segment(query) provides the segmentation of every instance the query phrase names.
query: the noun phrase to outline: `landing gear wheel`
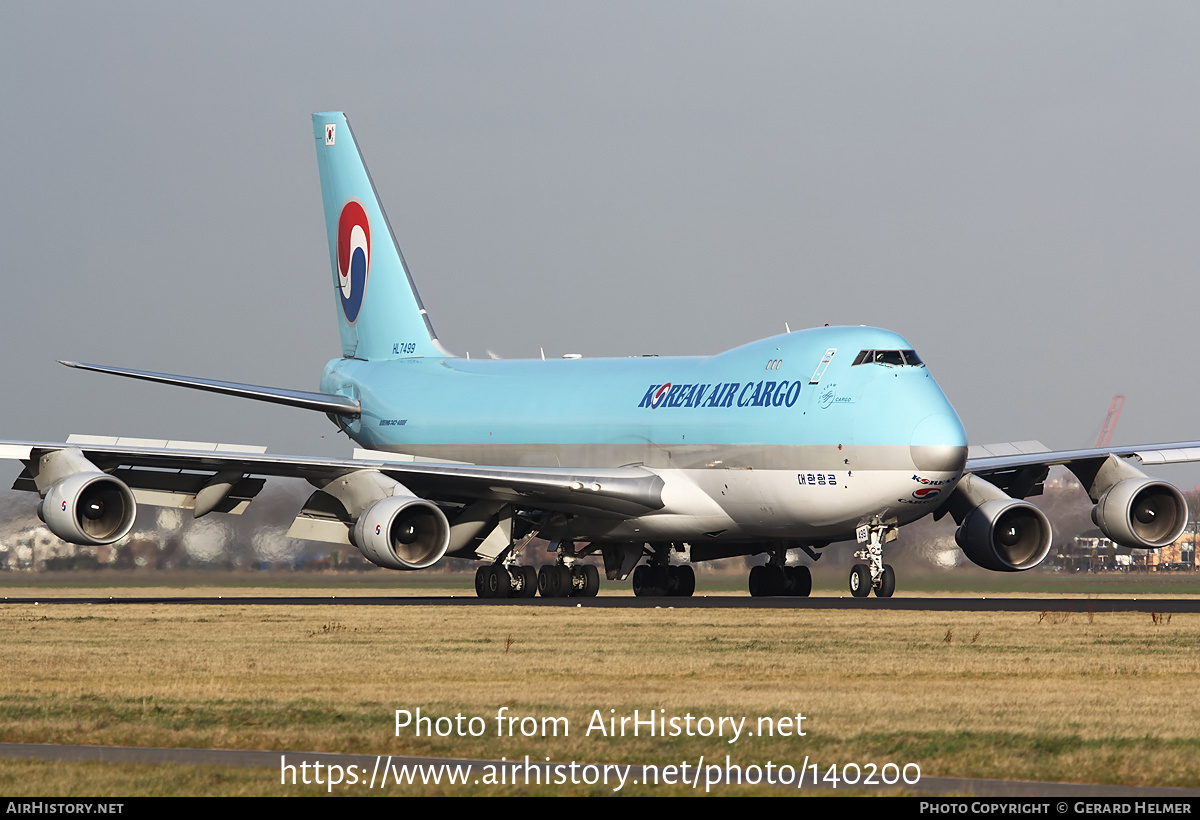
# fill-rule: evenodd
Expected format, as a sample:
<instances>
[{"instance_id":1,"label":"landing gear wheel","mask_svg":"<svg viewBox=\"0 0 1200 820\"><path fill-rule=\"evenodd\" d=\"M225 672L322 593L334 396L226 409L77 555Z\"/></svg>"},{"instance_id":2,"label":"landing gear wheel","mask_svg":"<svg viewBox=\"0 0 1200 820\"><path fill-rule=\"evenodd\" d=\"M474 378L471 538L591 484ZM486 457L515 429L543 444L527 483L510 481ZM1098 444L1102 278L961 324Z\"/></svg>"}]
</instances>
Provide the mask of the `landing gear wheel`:
<instances>
[{"instance_id":1,"label":"landing gear wheel","mask_svg":"<svg viewBox=\"0 0 1200 820\"><path fill-rule=\"evenodd\" d=\"M849 578L849 584L853 597L866 597L870 594L872 586L870 572L868 566L864 564L855 564L851 570Z\"/></svg>"},{"instance_id":2,"label":"landing gear wheel","mask_svg":"<svg viewBox=\"0 0 1200 820\"><path fill-rule=\"evenodd\" d=\"M558 597L571 597L576 595L576 590L574 574L570 568L564 565L557 565L555 569L559 577L559 592Z\"/></svg>"},{"instance_id":3,"label":"landing gear wheel","mask_svg":"<svg viewBox=\"0 0 1200 820\"><path fill-rule=\"evenodd\" d=\"M694 570L689 566L679 565L681 566L669 566L662 568L661 572L665 573L664 594L673 597L690 597L694 590Z\"/></svg>"},{"instance_id":4,"label":"landing gear wheel","mask_svg":"<svg viewBox=\"0 0 1200 820\"><path fill-rule=\"evenodd\" d=\"M788 595L792 586L790 568L775 566L768 564L752 568L749 577L750 594L754 597L764 597Z\"/></svg>"},{"instance_id":5,"label":"landing gear wheel","mask_svg":"<svg viewBox=\"0 0 1200 820\"><path fill-rule=\"evenodd\" d=\"M770 581L769 594L773 596L785 596L790 595L791 587L791 577L787 567L783 567L767 565Z\"/></svg>"},{"instance_id":6,"label":"landing gear wheel","mask_svg":"<svg viewBox=\"0 0 1200 820\"><path fill-rule=\"evenodd\" d=\"M535 597L538 591L538 573L533 567L527 565L519 568L519 572L522 582L522 586L516 597L522 598L531 598Z\"/></svg>"},{"instance_id":7,"label":"landing gear wheel","mask_svg":"<svg viewBox=\"0 0 1200 820\"><path fill-rule=\"evenodd\" d=\"M652 573L651 577L655 596L668 596L673 594L672 590L672 580L671 571L673 568L669 566L651 566L650 569Z\"/></svg>"},{"instance_id":8,"label":"landing gear wheel","mask_svg":"<svg viewBox=\"0 0 1200 820\"><path fill-rule=\"evenodd\" d=\"M582 566L583 587L579 592L580 597L595 597L598 592L600 584L598 569L594 565L586 564Z\"/></svg>"},{"instance_id":9,"label":"landing gear wheel","mask_svg":"<svg viewBox=\"0 0 1200 820\"><path fill-rule=\"evenodd\" d=\"M790 596L794 595L795 581L795 567L784 566L779 569L779 585L777 594L783 596Z\"/></svg>"},{"instance_id":10,"label":"landing gear wheel","mask_svg":"<svg viewBox=\"0 0 1200 820\"><path fill-rule=\"evenodd\" d=\"M811 593L812 583L811 570L806 566L797 566L787 568L792 571L791 588L791 595L801 597L808 597Z\"/></svg>"},{"instance_id":11,"label":"landing gear wheel","mask_svg":"<svg viewBox=\"0 0 1200 820\"><path fill-rule=\"evenodd\" d=\"M633 587L635 596L642 597L658 597L668 595L668 567L658 567L651 565L639 565L633 573Z\"/></svg>"},{"instance_id":12,"label":"landing gear wheel","mask_svg":"<svg viewBox=\"0 0 1200 820\"><path fill-rule=\"evenodd\" d=\"M564 593L561 583L561 578L556 565L543 565L538 572L537 588L542 597L547 598L563 597Z\"/></svg>"},{"instance_id":13,"label":"landing gear wheel","mask_svg":"<svg viewBox=\"0 0 1200 820\"><path fill-rule=\"evenodd\" d=\"M874 590L877 597L885 598L893 595L895 588L895 574L891 565L884 564L883 568L883 572L880 578L879 586Z\"/></svg>"},{"instance_id":14,"label":"landing gear wheel","mask_svg":"<svg viewBox=\"0 0 1200 820\"><path fill-rule=\"evenodd\" d=\"M663 585L663 594L672 597L676 596L679 583L679 567L675 566L666 566L661 569L665 582Z\"/></svg>"},{"instance_id":15,"label":"landing gear wheel","mask_svg":"<svg viewBox=\"0 0 1200 820\"><path fill-rule=\"evenodd\" d=\"M507 569L503 566L490 565L477 568L475 583L477 595L481 598L503 598L508 597L511 587L510 577Z\"/></svg>"},{"instance_id":16,"label":"landing gear wheel","mask_svg":"<svg viewBox=\"0 0 1200 820\"><path fill-rule=\"evenodd\" d=\"M750 595L753 597L765 597L771 595L771 579L769 567L763 566L756 566L751 568L748 581Z\"/></svg>"},{"instance_id":17,"label":"landing gear wheel","mask_svg":"<svg viewBox=\"0 0 1200 820\"><path fill-rule=\"evenodd\" d=\"M695 575L693 567L689 565L682 565L674 568L676 571L676 575L673 594L678 597L690 597L694 594L695 588Z\"/></svg>"},{"instance_id":18,"label":"landing gear wheel","mask_svg":"<svg viewBox=\"0 0 1200 820\"><path fill-rule=\"evenodd\" d=\"M632 584L634 593L636 597L648 597L654 595L656 591L653 582L653 571L650 566L640 565L635 568L632 578Z\"/></svg>"},{"instance_id":19,"label":"landing gear wheel","mask_svg":"<svg viewBox=\"0 0 1200 820\"><path fill-rule=\"evenodd\" d=\"M508 571L504 566L492 565L488 583L491 593L490 597L499 598L507 598L511 590L511 579Z\"/></svg>"}]
</instances>

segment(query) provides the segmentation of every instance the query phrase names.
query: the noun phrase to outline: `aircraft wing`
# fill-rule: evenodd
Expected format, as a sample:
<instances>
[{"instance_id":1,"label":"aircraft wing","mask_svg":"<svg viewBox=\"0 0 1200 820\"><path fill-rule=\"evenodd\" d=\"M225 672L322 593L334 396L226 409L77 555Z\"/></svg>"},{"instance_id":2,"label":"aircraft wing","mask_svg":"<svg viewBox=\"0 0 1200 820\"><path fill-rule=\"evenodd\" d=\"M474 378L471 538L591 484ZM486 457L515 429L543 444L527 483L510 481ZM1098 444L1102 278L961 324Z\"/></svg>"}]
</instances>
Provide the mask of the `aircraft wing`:
<instances>
[{"instance_id":1,"label":"aircraft wing","mask_svg":"<svg viewBox=\"0 0 1200 820\"><path fill-rule=\"evenodd\" d=\"M1019 442L1014 444L990 445L970 448L965 471L979 475L1031 466L1043 466L1068 465L1074 462L1106 458L1110 455L1136 458L1144 464L1161 464L1200 461L1200 441L1182 442L1056 451L1047 450L1037 442Z\"/></svg>"},{"instance_id":2,"label":"aircraft wing","mask_svg":"<svg viewBox=\"0 0 1200 820\"><path fill-rule=\"evenodd\" d=\"M1200 441L1194 441L1055 451L1051 451L1039 442L1030 441L970 447L964 472L985 478L1012 496L1020 498L1040 493L1040 486L1051 466L1063 466L1080 476L1092 474L1111 456L1137 459L1143 464L1164 464L1200 461Z\"/></svg>"},{"instance_id":3,"label":"aircraft wing","mask_svg":"<svg viewBox=\"0 0 1200 820\"><path fill-rule=\"evenodd\" d=\"M318 487L357 471L376 471L399 482L420 497L436 502L457 503L486 500L534 508L620 518L640 515L663 507L660 491L664 483L659 476L638 466L580 471L555 468L494 467L452 463L434 463L384 459L385 454L374 454L369 458L309 458L269 454L254 448L202 443L73 436L66 442L0 442L0 458L15 459L30 464L52 453L74 449L101 471L118 477L148 503L164 503L166 494L192 496L219 475L251 480L255 477L302 477ZM15 482L14 489L39 489L29 468Z\"/></svg>"}]
</instances>

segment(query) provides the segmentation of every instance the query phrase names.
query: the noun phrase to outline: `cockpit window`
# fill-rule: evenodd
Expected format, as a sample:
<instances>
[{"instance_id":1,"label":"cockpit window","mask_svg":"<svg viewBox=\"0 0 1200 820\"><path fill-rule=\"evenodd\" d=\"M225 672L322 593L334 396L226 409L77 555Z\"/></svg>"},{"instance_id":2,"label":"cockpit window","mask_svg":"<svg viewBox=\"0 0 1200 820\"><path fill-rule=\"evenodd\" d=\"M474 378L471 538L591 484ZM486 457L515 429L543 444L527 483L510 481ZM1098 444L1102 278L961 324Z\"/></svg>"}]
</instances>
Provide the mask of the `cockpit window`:
<instances>
[{"instance_id":1,"label":"cockpit window","mask_svg":"<svg viewBox=\"0 0 1200 820\"><path fill-rule=\"evenodd\" d=\"M857 355L853 365L869 364L874 363L896 366L920 366L924 364L913 350L863 350Z\"/></svg>"}]
</instances>

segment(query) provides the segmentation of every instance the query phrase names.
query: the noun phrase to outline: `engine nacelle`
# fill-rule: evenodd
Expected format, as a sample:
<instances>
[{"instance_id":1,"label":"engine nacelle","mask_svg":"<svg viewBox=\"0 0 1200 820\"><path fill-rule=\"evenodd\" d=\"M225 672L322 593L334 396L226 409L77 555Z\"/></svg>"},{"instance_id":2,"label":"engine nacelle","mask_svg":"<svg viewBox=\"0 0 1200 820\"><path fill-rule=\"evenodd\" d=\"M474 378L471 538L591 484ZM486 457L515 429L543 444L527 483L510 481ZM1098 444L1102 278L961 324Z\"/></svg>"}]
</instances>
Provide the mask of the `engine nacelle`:
<instances>
[{"instance_id":1,"label":"engine nacelle","mask_svg":"<svg viewBox=\"0 0 1200 820\"><path fill-rule=\"evenodd\" d=\"M1188 519L1187 503L1181 493L1170 484L1146 477L1124 479L1115 484L1103 494L1092 511L1092 519L1108 538L1125 547L1140 549L1155 549L1171 544L1182 534Z\"/></svg>"},{"instance_id":2,"label":"engine nacelle","mask_svg":"<svg viewBox=\"0 0 1200 820\"><path fill-rule=\"evenodd\" d=\"M371 563L387 568L399 570L419 570L431 566L441 559L448 549L450 538L450 526L443 512L431 502L409 495L396 495L375 502L358 517L351 531L353 543Z\"/></svg>"},{"instance_id":3,"label":"engine nacelle","mask_svg":"<svg viewBox=\"0 0 1200 820\"><path fill-rule=\"evenodd\" d=\"M1053 534L1049 520L1040 509L1026 501L1009 498L995 498L984 502L968 512L956 532L955 539L964 552L975 564L994 571L1021 571L1030 569L1039 564L1048 554L1052 546Z\"/></svg>"},{"instance_id":4,"label":"engine nacelle","mask_svg":"<svg viewBox=\"0 0 1200 820\"><path fill-rule=\"evenodd\" d=\"M136 515L136 502L130 489L121 481L102 472L77 472L59 481L51 486L39 505L37 513L54 535L67 542L82 545L100 545L113 543L126 535L132 529Z\"/></svg>"}]
</instances>

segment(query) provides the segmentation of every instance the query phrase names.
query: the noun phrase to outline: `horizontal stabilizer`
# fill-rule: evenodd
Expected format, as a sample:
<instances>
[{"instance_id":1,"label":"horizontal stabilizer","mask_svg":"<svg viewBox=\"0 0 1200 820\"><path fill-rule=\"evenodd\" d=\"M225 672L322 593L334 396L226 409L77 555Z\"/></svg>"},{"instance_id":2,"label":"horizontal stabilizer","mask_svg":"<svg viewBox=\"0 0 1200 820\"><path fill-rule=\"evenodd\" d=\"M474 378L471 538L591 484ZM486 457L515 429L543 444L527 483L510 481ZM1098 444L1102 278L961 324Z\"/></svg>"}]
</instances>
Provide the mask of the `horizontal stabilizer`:
<instances>
[{"instance_id":1,"label":"horizontal stabilizer","mask_svg":"<svg viewBox=\"0 0 1200 820\"><path fill-rule=\"evenodd\" d=\"M59 360L61 364L74 368L174 385L318 411L334 415L356 418L362 413L359 401L343 396L215 380Z\"/></svg>"}]
</instances>

